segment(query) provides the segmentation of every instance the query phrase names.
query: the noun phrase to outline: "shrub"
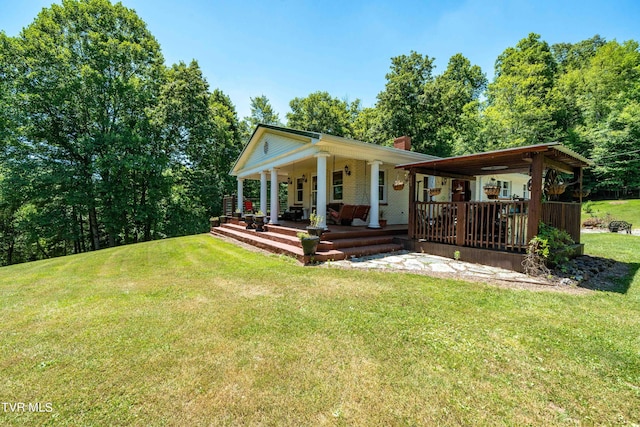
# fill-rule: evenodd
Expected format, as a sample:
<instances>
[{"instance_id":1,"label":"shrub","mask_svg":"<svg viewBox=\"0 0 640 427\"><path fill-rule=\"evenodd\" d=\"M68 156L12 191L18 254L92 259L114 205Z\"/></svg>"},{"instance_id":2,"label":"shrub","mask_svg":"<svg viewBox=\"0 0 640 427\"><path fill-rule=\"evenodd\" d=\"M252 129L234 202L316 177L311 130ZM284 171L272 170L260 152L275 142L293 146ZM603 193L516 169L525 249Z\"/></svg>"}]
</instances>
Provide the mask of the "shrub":
<instances>
[{"instance_id":1,"label":"shrub","mask_svg":"<svg viewBox=\"0 0 640 427\"><path fill-rule=\"evenodd\" d=\"M526 259L522 262L526 273L531 275L548 274L548 267L558 267L562 269L564 264L568 263L571 250L571 246L576 244L567 232L541 222L539 226L538 235L533 238L529 243Z\"/></svg>"}]
</instances>

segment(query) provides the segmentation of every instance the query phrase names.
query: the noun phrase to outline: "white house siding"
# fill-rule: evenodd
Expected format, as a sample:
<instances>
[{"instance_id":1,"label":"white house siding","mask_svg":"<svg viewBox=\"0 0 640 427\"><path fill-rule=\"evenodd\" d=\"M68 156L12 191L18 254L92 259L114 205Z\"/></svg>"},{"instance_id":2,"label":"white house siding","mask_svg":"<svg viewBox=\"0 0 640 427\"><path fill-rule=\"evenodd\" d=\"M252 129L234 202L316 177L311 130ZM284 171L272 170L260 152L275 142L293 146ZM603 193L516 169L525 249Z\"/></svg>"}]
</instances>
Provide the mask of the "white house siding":
<instances>
[{"instance_id":1,"label":"white house siding","mask_svg":"<svg viewBox=\"0 0 640 427\"><path fill-rule=\"evenodd\" d=\"M510 186L509 192L506 196L501 193L499 197L505 199L517 196L520 198L524 198L528 200L530 196L529 192L524 190L526 187L530 178L528 175L522 174L504 174L498 175L477 177L475 189L476 198L473 200L488 201L488 197L484 194L483 187L486 183L490 182L492 177L496 179L496 181L509 182Z\"/></svg>"},{"instance_id":2,"label":"white house siding","mask_svg":"<svg viewBox=\"0 0 640 427\"><path fill-rule=\"evenodd\" d=\"M370 184L370 166L365 160L341 159L335 159L335 165L332 157L327 161L327 203L338 203L362 205L371 205ZM380 170L385 171L387 199L385 203L381 203L380 207L385 213L384 218L391 224L406 224L408 220L408 202L409 198L408 183L402 191L393 191L393 184L396 178L396 170L393 164L382 164ZM312 176L317 174L315 168L297 169L290 177L293 183L288 186L287 205L292 206L296 205L296 179L306 175L307 181L304 185L304 200L302 204L303 208L311 209L311 196ZM344 171L344 166L348 164L351 175L343 174L343 200L332 200L332 171ZM367 223L356 220L353 225L364 225ZM400 179L404 178L404 174L401 170L398 175Z\"/></svg>"},{"instance_id":3,"label":"white house siding","mask_svg":"<svg viewBox=\"0 0 640 427\"><path fill-rule=\"evenodd\" d=\"M292 151L304 145L307 142L291 138L285 137L275 134L267 133L261 137L257 144L255 144L254 148L243 167L245 169L250 169L257 165L266 163L273 159ZM264 149L265 141L268 141L268 149L266 155Z\"/></svg>"}]
</instances>

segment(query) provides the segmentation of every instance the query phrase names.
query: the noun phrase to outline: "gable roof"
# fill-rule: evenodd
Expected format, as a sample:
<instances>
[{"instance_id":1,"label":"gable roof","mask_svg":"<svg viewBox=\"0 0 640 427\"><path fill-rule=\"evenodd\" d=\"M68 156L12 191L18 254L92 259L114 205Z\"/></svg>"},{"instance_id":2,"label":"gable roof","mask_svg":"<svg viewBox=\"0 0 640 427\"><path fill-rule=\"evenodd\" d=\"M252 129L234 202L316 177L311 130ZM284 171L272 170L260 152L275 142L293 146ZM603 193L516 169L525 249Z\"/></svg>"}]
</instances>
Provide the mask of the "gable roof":
<instances>
[{"instance_id":1,"label":"gable roof","mask_svg":"<svg viewBox=\"0 0 640 427\"><path fill-rule=\"evenodd\" d=\"M340 157L363 160L377 160L394 165L410 162L417 162L437 159L437 157L415 152L398 149L328 134L294 129L279 126L259 124L254 131L234 165L230 173L240 177L255 178L257 173L262 170L268 170L275 167L280 168L310 158L319 153L324 152Z\"/></svg>"},{"instance_id":2,"label":"gable roof","mask_svg":"<svg viewBox=\"0 0 640 427\"><path fill-rule=\"evenodd\" d=\"M475 176L490 175L508 173L528 173L531 163L531 156L535 153L544 153L545 158L552 162L556 168L563 169L567 172L575 168L585 168L593 165L593 162L557 142L511 148L467 155L403 164L395 167L405 169L413 169L417 172L432 175L460 178L471 178Z\"/></svg>"}]
</instances>

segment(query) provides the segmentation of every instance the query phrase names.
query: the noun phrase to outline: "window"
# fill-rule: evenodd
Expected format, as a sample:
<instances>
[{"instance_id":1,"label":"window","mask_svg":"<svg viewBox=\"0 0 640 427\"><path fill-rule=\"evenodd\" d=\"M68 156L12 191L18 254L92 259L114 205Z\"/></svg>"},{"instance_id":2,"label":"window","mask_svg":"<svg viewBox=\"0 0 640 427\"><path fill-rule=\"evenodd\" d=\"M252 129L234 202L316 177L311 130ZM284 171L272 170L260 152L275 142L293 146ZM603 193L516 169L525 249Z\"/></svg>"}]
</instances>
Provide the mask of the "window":
<instances>
[{"instance_id":1,"label":"window","mask_svg":"<svg viewBox=\"0 0 640 427\"><path fill-rule=\"evenodd\" d=\"M303 192L304 186L304 179L302 178L297 178L296 181L296 194L295 203L298 204L302 204L304 200L303 198L304 196L304 190Z\"/></svg>"},{"instance_id":2,"label":"window","mask_svg":"<svg viewBox=\"0 0 640 427\"><path fill-rule=\"evenodd\" d=\"M318 185L317 176L312 176L312 188L311 192L312 196L312 207L316 207L317 203L317 197Z\"/></svg>"},{"instance_id":3,"label":"window","mask_svg":"<svg viewBox=\"0 0 640 427\"><path fill-rule=\"evenodd\" d=\"M332 186L332 201L339 201L343 200L343 171L337 171L333 173Z\"/></svg>"},{"instance_id":4,"label":"window","mask_svg":"<svg viewBox=\"0 0 640 427\"><path fill-rule=\"evenodd\" d=\"M529 197L528 184L523 184L523 198L525 199L529 199Z\"/></svg>"},{"instance_id":5,"label":"window","mask_svg":"<svg viewBox=\"0 0 640 427\"><path fill-rule=\"evenodd\" d=\"M378 198L380 202L386 202L387 191L385 171L379 171L378 184Z\"/></svg>"},{"instance_id":6,"label":"window","mask_svg":"<svg viewBox=\"0 0 640 427\"><path fill-rule=\"evenodd\" d=\"M503 198L509 198L511 195L511 182L509 181L498 181L498 185L502 186L501 187L500 197Z\"/></svg>"}]
</instances>

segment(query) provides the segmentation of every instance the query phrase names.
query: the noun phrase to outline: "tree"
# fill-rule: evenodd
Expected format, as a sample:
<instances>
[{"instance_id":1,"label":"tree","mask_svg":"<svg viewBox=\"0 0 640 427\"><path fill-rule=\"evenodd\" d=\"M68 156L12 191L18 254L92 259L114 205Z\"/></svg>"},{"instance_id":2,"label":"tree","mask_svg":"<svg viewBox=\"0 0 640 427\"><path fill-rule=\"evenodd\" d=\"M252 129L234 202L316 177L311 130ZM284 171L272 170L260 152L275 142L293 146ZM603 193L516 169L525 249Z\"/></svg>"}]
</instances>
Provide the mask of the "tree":
<instances>
[{"instance_id":1,"label":"tree","mask_svg":"<svg viewBox=\"0 0 640 427\"><path fill-rule=\"evenodd\" d=\"M353 137L353 123L360 109L360 101L356 99L355 101L351 103L331 97L328 92L316 92L309 95L305 98L294 98L290 103L291 113L287 113L287 126L293 128L330 134L338 136L349 137Z\"/></svg>"},{"instance_id":2,"label":"tree","mask_svg":"<svg viewBox=\"0 0 640 427\"><path fill-rule=\"evenodd\" d=\"M540 39L539 35L531 33L528 37L519 41L515 48L507 48L497 59L495 69L495 78L488 88L488 106L484 112L488 133L488 140L492 146L487 148L502 148L548 142L556 140L558 135L557 128L558 94L554 87L556 64L548 44Z\"/></svg>"},{"instance_id":3,"label":"tree","mask_svg":"<svg viewBox=\"0 0 640 427\"><path fill-rule=\"evenodd\" d=\"M162 58L158 44L135 13L120 4L113 5L106 0L64 0L62 4L43 9L33 23L24 29L16 41L17 51L14 64L18 72L13 83L20 100L20 123L24 130L23 143L30 156L40 160L35 188L44 195L55 194L62 199L61 203L77 213L79 218L87 218L92 249L101 248L104 229L110 244L131 232L132 207L130 201L141 197L136 186L132 185L131 178L139 164L133 158L149 155L146 111L155 101L163 72Z\"/></svg>"},{"instance_id":4,"label":"tree","mask_svg":"<svg viewBox=\"0 0 640 427\"><path fill-rule=\"evenodd\" d=\"M486 87L487 81L486 77L479 66L473 64L465 57L458 53L450 58L447 68L443 74L437 76L434 82L427 84L425 92L432 90L435 94L432 98L432 105L439 107L432 109L431 121L438 124L434 138L435 144L439 149L440 155L462 154L475 151L477 147L477 131L472 124L477 120L480 106L479 99Z\"/></svg>"},{"instance_id":5,"label":"tree","mask_svg":"<svg viewBox=\"0 0 640 427\"><path fill-rule=\"evenodd\" d=\"M389 145L396 136L411 135L413 148L417 151L433 154L437 154L431 138L434 132L426 118L425 103L429 101L425 95L425 86L433 80L432 72L434 59L413 51L408 55L402 55L391 58L391 70L386 75L387 82L383 91L378 94L377 106L385 131L385 139Z\"/></svg>"},{"instance_id":6,"label":"tree","mask_svg":"<svg viewBox=\"0 0 640 427\"><path fill-rule=\"evenodd\" d=\"M280 126L282 125L280 121L279 116L273 109L268 99L265 95L262 95L257 97L251 98L251 116L244 119L250 123L251 128L255 128L259 124L263 124Z\"/></svg>"},{"instance_id":7,"label":"tree","mask_svg":"<svg viewBox=\"0 0 640 427\"><path fill-rule=\"evenodd\" d=\"M582 89L577 97L577 104L584 114L584 125L575 127L580 142L579 147L591 156L597 165L594 169L594 183L597 187L607 189L640 188L640 174L637 161L640 148L640 46L637 41L628 41L622 44L612 41L598 48L586 68L581 69Z\"/></svg>"}]
</instances>

